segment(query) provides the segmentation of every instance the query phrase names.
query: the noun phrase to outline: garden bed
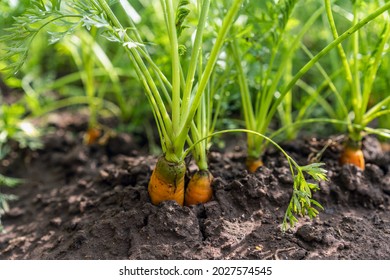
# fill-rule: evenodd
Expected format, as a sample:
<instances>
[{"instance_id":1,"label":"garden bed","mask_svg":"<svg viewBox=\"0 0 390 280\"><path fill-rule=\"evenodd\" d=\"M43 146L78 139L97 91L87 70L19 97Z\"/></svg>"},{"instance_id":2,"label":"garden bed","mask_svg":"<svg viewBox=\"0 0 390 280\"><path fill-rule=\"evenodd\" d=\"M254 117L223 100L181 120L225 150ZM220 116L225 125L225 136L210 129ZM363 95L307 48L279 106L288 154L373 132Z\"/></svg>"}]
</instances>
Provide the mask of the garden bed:
<instances>
[{"instance_id":1,"label":"garden bed","mask_svg":"<svg viewBox=\"0 0 390 280\"><path fill-rule=\"evenodd\" d=\"M4 174L24 178L26 182L11 191L20 198L11 203L11 210L2 218L6 233L0 234L0 259L390 259L390 152L382 150L378 140L367 137L364 142L367 169L363 172L351 165L339 167L337 160L341 149L340 141L330 144L323 154L321 160L326 163L329 181L320 183L321 190L314 197L325 207L313 221L302 217L296 227L285 232L281 232L281 223L292 192L292 182L288 165L284 157L274 149L268 150L264 157L265 167L261 167L255 174L248 174L245 168L245 141L239 140L222 151L213 147L209 154L210 169L214 176L214 200L205 204L189 207L182 207L171 201L164 202L157 206L151 205L147 190L148 180L158 158L148 156L141 142L126 134L120 134L110 139L106 145L85 146L81 140L87 124L66 114L56 118L51 127L55 129L44 138L44 148L38 151L15 150L3 164L0 171ZM328 139L318 140L312 138L284 144L286 151L301 164L306 164L328 143ZM188 169L193 172L195 167L190 164Z\"/></svg>"}]
</instances>

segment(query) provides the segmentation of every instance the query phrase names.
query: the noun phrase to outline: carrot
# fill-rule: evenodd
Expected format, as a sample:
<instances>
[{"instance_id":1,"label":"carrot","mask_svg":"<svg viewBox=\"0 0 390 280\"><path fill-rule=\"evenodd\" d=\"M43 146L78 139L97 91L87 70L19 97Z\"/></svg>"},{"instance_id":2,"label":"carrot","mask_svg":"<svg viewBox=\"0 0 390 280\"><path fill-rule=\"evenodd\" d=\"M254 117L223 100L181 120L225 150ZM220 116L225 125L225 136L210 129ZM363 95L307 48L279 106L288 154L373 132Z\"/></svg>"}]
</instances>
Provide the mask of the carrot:
<instances>
[{"instance_id":1,"label":"carrot","mask_svg":"<svg viewBox=\"0 0 390 280\"><path fill-rule=\"evenodd\" d=\"M358 167L362 170L366 169L365 168L365 162L363 153L361 149L361 144L359 143L355 143L351 141L348 141L346 145L345 144L344 149L340 157L339 161L341 165L348 164L352 164Z\"/></svg>"},{"instance_id":2,"label":"carrot","mask_svg":"<svg viewBox=\"0 0 390 280\"><path fill-rule=\"evenodd\" d=\"M164 157L160 157L152 174L149 182L148 189L149 195L153 204L157 206L160 202L168 200L172 200L176 201L179 205L183 206L184 200L184 176L186 171L186 167L184 162L178 163L167 161Z\"/></svg>"},{"instance_id":3,"label":"carrot","mask_svg":"<svg viewBox=\"0 0 390 280\"><path fill-rule=\"evenodd\" d=\"M207 170L198 170L192 177L189 183L185 193L185 205L189 206L207 202L212 199L213 191L211 185L212 185L213 177L211 173Z\"/></svg>"},{"instance_id":4,"label":"carrot","mask_svg":"<svg viewBox=\"0 0 390 280\"><path fill-rule=\"evenodd\" d=\"M258 168L264 165L262 160L258 158L252 157L248 157L246 160L246 164L247 170L251 173L255 173Z\"/></svg>"},{"instance_id":5,"label":"carrot","mask_svg":"<svg viewBox=\"0 0 390 280\"><path fill-rule=\"evenodd\" d=\"M94 127L89 127L85 135L84 136L84 141L87 145L91 145L95 143L96 143L97 139L101 136L101 132L98 128Z\"/></svg>"}]
</instances>

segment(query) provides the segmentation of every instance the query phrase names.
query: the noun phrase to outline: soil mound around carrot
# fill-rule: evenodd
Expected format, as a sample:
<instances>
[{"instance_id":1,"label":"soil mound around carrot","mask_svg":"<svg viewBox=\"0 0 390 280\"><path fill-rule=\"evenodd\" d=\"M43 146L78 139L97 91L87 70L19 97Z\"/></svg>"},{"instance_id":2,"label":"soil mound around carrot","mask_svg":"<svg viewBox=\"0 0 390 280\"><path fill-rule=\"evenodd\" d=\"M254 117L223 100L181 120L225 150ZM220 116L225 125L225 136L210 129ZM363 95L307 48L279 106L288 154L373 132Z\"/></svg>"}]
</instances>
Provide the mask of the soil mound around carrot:
<instances>
[{"instance_id":1,"label":"soil mound around carrot","mask_svg":"<svg viewBox=\"0 0 390 280\"><path fill-rule=\"evenodd\" d=\"M282 146L301 164L306 164L320 155L328 172L329 180L320 184L321 190L313 195L325 208L315 220L301 218L296 227L283 233L280 227L293 189L289 166L283 156L275 150L269 149L264 158L264 165L255 174L249 174L245 169L245 154L240 145L224 150L213 148L209 155L211 171L215 179L213 184L214 198L209 203L183 208L171 200L156 206L151 204L147 191L148 180L158 157L147 156L140 142L125 134L118 134L102 146L96 145L87 147L82 144L82 125L73 126L56 124L54 132L45 137L43 149L38 151L15 150L0 168L3 174L24 178L24 183L13 190L2 188L3 192L16 194L19 199L10 203L11 209L2 219L7 232L0 234L0 259L390 259L390 152L382 151L379 142L374 138L366 138L364 144L367 162L365 172L351 165L339 167L338 162L341 146L339 142L331 143L327 140L310 139L293 141ZM325 145L329 146L324 153L319 153ZM195 171L190 164L189 172Z\"/></svg>"}]
</instances>

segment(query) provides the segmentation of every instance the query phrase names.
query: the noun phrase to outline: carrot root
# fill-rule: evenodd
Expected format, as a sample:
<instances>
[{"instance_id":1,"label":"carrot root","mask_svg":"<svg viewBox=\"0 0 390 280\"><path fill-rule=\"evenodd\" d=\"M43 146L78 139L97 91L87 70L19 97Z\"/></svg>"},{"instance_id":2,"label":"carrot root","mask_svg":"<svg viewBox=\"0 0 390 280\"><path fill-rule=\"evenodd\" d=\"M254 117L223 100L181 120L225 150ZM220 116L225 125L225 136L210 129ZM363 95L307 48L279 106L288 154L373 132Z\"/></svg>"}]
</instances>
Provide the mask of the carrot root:
<instances>
[{"instance_id":1,"label":"carrot root","mask_svg":"<svg viewBox=\"0 0 390 280\"><path fill-rule=\"evenodd\" d=\"M88 145L92 145L92 144L96 143L97 139L101 136L101 132L98 128L92 127L90 127L87 131L85 135L84 136L84 143Z\"/></svg>"},{"instance_id":2,"label":"carrot root","mask_svg":"<svg viewBox=\"0 0 390 280\"><path fill-rule=\"evenodd\" d=\"M246 164L247 170L251 173L255 173L258 168L264 165L263 161L261 159L253 157L248 157L246 160Z\"/></svg>"},{"instance_id":3,"label":"carrot root","mask_svg":"<svg viewBox=\"0 0 390 280\"><path fill-rule=\"evenodd\" d=\"M344 148L339 160L340 164L340 165L351 164L352 164L363 170L365 169L365 162L364 155L361 149L361 145L359 144L351 145L347 143Z\"/></svg>"},{"instance_id":4,"label":"carrot root","mask_svg":"<svg viewBox=\"0 0 390 280\"><path fill-rule=\"evenodd\" d=\"M184 178L186 167L184 162L178 163L171 162L167 161L164 157L160 157L152 174L149 183L148 187L148 191L151 201L155 205L157 205L163 201L172 200L176 201L179 205L183 206L184 202Z\"/></svg>"},{"instance_id":5,"label":"carrot root","mask_svg":"<svg viewBox=\"0 0 390 280\"><path fill-rule=\"evenodd\" d=\"M185 205L189 206L194 205L201 203L205 203L211 200L213 195L212 185L213 177L211 173L207 170L200 170L195 173L190 180L187 188L185 194Z\"/></svg>"}]
</instances>

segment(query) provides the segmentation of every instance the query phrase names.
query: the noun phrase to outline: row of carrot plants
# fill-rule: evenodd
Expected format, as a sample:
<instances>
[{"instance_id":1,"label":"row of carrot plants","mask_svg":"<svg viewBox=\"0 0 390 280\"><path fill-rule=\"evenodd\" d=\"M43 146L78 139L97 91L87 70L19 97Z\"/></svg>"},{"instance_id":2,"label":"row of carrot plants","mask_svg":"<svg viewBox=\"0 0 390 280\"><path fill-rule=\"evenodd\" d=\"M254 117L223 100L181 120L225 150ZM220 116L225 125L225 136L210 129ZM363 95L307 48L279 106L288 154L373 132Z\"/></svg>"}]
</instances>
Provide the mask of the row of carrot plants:
<instances>
[{"instance_id":1,"label":"row of carrot plants","mask_svg":"<svg viewBox=\"0 0 390 280\"><path fill-rule=\"evenodd\" d=\"M109 130L99 124L99 114L105 111L120 117L124 123L135 123L147 112L154 117L160 141L161 154L151 176L148 187L151 202L156 205L165 200L174 200L180 205L191 205L211 201L213 176L208 167L207 152L215 135L240 132L247 136L247 158L245 163L249 172L254 173L263 165L262 157L268 145L273 145L286 157L293 179L293 190L283 223L283 229L296 224L297 215L315 217L322 206L311 196L318 188L318 181L327 180L324 164L317 162L301 167L278 143L279 139L292 139L297 137L300 128L316 123L329 123L346 135L345 148L340 158L340 164L354 164L364 171L364 158L361 149L362 137L369 133L390 139L390 131L384 120L389 114L390 97L388 84L390 23L389 18L390 3L385 1L301 1L297 0L263 1L225 0L216 1L206 0L115 1L101 0L63 1L57 0L32 0L0 39L3 75L10 85L24 89L24 100L34 118L60 108L75 105L86 104L90 111L90 122L85 138L86 144L92 144ZM39 56L45 61L59 60L53 66L54 78L47 83L41 76L46 69L28 67L34 54L48 49L48 41L57 47L52 57ZM198 168L185 187L186 158L191 155ZM238 113L231 108L236 99L240 100L240 114L242 121L227 120L234 128L226 128L226 115ZM64 56L69 58L77 70L60 72ZM65 89L74 94L48 98L48 92L61 93ZM376 119L380 119L385 126L369 126ZM7 124L0 122L2 131Z\"/></svg>"}]
</instances>

